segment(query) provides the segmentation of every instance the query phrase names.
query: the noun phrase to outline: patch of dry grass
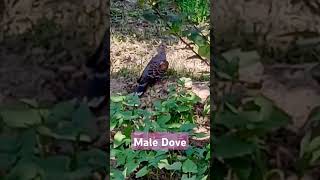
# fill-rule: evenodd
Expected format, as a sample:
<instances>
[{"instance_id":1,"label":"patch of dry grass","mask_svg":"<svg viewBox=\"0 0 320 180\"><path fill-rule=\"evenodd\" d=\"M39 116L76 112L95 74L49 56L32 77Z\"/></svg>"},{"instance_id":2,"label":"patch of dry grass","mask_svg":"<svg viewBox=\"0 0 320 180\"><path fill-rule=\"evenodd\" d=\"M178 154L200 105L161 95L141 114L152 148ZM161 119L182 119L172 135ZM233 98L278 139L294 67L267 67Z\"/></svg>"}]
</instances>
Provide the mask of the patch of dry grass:
<instances>
[{"instance_id":1,"label":"patch of dry grass","mask_svg":"<svg viewBox=\"0 0 320 180\"><path fill-rule=\"evenodd\" d=\"M138 78L141 72L152 57L156 54L156 50L160 42L153 42L139 41L132 39L120 40L113 36L111 39L111 73L114 75L119 73L123 76L136 76L136 78L132 77L134 79ZM193 77L195 76L199 77L204 74L210 71L209 67L203 63L198 59L187 59L194 55L192 51L185 49L185 45L179 42L175 44L167 46L167 59L169 62L169 74L177 76L182 75L188 75Z\"/></svg>"}]
</instances>

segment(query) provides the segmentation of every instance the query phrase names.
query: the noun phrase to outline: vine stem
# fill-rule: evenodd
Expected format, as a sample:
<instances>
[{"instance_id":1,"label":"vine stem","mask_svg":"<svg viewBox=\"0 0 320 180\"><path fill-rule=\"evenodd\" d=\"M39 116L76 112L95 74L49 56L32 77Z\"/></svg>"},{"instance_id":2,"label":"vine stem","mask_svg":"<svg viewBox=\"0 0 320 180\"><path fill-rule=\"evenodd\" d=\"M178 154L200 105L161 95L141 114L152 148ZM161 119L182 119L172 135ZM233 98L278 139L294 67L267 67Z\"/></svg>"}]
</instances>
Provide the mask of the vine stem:
<instances>
[{"instance_id":1,"label":"vine stem","mask_svg":"<svg viewBox=\"0 0 320 180\"><path fill-rule=\"evenodd\" d=\"M203 62L207 65L210 66L210 65L207 60L202 58L191 46L191 45L184 40L180 35L174 32L173 34L178 37L179 37L179 38L193 53ZM162 15L157 8L154 7L153 9L160 18L165 21L166 26L170 29L171 29L171 27Z\"/></svg>"}]
</instances>

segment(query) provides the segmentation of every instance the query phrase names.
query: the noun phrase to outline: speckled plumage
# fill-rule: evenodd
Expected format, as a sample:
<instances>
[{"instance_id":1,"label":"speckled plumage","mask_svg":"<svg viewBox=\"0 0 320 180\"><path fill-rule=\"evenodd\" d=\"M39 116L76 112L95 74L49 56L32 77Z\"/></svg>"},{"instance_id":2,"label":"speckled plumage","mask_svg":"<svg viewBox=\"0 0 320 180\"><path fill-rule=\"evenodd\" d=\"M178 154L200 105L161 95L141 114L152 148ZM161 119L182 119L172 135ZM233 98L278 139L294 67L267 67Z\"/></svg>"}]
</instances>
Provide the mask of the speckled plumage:
<instances>
[{"instance_id":1,"label":"speckled plumage","mask_svg":"<svg viewBox=\"0 0 320 180\"><path fill-rule=\"evenodd\" d=\"M147 65L142 73L142 74L138 80L138 86L135 92L138 96L141 96L146 90L148 86L151 86L163 78L164 75L168 68L169 64L166 58L166 49L165 45L161 44L158 49L158 54L153 57Z\"/></svg>"}]
</instances>

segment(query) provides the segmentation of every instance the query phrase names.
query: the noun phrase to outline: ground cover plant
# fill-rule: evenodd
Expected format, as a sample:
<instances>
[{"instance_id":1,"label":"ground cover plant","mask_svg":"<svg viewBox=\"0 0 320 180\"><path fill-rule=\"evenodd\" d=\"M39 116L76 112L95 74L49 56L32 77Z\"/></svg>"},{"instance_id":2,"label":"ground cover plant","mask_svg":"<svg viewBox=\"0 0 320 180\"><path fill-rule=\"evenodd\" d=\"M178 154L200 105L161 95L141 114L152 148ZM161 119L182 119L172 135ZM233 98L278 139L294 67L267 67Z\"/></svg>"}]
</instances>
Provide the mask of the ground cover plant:
<instances>
[{"instance_id":1,"label":"ground cover plant","mask_svg":"<svg viewBox=\"0 0 320 180\"><path fill-rule=\"evenodd\" d=\"M113 1L111 8L112 20L111 27L112 35L111 52L112 70L111 81L119 85L111 90L111 127L111 141L110 145L111 153L111 179L207 179L209 172L210 149L208 129L205 133L196 131L202 127L208 128L210 107L209 97L201 98L194 90L195 84L203 84L208 90L210 46L208 1L139 1L124 4L120 1ZM133 131L156 132L186 132L190 135L191 147L186 151L136 151L131 149L131 135ZM168 48L167 57L169 64L169 69L164 82L149 88L143 97L139 98L131 94L142 69L151 58L153 49L160 42L165 42ZM200 11L193 11L197 6ZM118 82L123 82L122 87Z\"/></svg>"}]
</instances>

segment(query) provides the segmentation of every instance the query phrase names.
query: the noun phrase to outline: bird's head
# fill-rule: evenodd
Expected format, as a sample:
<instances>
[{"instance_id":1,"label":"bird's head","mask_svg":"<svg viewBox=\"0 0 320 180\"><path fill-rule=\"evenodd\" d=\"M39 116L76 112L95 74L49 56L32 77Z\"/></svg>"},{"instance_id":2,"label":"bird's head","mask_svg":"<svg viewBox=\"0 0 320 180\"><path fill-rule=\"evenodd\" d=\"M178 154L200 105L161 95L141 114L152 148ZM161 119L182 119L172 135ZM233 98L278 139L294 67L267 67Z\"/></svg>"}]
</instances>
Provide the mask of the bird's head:
<instances>
[{"instance_id":1,"label":"bird's head","mask_svg":"<svg viewBox=\"0 0 320 180\"><path fill-rule=\"evenodd\" d=\"M166 51L166 45L162 42L159 46L157 50L159 52L157 53L164 52Z\"/></svg>"}]
</instances>

